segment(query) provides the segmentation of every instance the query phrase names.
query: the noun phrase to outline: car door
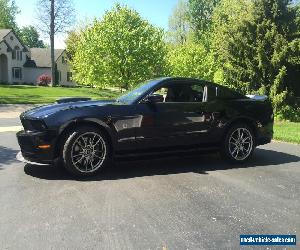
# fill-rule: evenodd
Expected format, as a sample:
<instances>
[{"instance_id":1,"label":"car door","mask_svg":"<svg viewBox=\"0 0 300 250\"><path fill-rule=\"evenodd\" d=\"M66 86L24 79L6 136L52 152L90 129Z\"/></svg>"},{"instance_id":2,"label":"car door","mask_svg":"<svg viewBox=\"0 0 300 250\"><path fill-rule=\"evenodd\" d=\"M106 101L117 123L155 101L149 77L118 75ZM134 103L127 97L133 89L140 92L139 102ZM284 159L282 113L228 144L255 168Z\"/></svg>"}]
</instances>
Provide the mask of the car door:
<instances>
[{"instance_id":1,"label":"car door","mask_svg":"<svg viewBox=\"0 0 300 250\"><path fill-rule=\"evenodd\" d=\"M164 96L164 102L149 104L142 103L138 104L137 108L139 111L141 119L140 125L136 129L136 133L137 145L139 149L148 148L159 148L168 147L170 150L172 147L189 146L197 146L200 144L206 143L208 139L208 135L211 125L211 114L207 110L207 105L205 97L205 91L206 87L204 83L196 81L189 81L177 80L166 83L158 89L153 91L153 93L162 93L161 89L166 89Z\"/></svg>"}]
</instances>

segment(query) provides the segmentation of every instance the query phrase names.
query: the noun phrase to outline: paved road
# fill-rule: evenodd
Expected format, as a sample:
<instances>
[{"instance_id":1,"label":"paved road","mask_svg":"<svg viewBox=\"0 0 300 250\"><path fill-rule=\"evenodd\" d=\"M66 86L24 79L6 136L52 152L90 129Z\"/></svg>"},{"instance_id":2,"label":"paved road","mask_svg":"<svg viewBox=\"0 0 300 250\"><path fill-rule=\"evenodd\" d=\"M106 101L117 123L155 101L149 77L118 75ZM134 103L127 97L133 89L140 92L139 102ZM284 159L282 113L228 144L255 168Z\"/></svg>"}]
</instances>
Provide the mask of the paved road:
<instances>
[{"instance_id":1,"label":"paved road","mask_svg":"<svg viewBox=\"0 0 300 250\"><path fill-rule=\"evenodd\" d=\"M83 180L73 180L62 170L49 166L36 166L18 162L15 157L19 149L15 137L15 132L1 132L0 137L0 249L212 249L239 249L239 234L295 234L300 238L300 187L300 146L283 143L273 143L258 148L251 162L241 166L233 166L222 161L215 155L207 155L185 158L179 157L175 158L119 162L114 166L106 170L100 177ZM11 118L10 125L16 126L18 121Z\"/></svg>"}]
</instances>

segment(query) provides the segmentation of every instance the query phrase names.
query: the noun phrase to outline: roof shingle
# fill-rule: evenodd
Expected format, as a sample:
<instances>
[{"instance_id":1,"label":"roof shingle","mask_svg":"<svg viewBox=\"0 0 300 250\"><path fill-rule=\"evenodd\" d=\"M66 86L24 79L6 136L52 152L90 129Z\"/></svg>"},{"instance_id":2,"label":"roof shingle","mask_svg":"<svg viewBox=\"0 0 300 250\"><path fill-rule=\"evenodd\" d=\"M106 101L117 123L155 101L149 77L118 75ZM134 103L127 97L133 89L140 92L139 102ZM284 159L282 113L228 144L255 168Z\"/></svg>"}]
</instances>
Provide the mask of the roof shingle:
<instances>
[{"instance_id":1,"label":"roof shingle","mask_svg":"<svg viewBox=\"0 0 300 250\"><path fill-rule=\"evenodd\" d=\"M51 52L50 48L32 48L30 49L31 53L31 60L35 61L36 67L51 67ZM64 49L55 49L55 62L59 58L64 51Z\"/></svg>"},{"instance_id":2,"label":"roof shingle","mask_svg":"<svg viewBox=\"0 0 300 250\"><path fill-rule=\"evenodd\" d=\"M8 35L8 33L9 33L13 30L9 29L0 29L0 42L3 40L6 35Z\"/></svg>"}]
</instances>

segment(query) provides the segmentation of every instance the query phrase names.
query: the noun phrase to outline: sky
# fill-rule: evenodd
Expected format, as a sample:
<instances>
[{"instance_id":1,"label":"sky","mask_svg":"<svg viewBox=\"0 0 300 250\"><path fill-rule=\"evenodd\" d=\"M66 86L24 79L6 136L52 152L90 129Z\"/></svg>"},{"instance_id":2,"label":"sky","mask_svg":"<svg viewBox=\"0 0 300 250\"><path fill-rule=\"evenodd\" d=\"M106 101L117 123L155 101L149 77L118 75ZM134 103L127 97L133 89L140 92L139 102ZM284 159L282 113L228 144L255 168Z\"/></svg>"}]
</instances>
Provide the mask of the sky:
<instances>
[{"instance_id":1,"label":"sky","mask_svg":"<svg viewBox=\"0 0 300 250\"><path fill-rule=\"evenodd\" d=\"M81 23L87 20L92 20L94 17L98 18L102 17L106 10L108 10L112 8L116 2L127 5L133 8L138 11L141 15L151 23L159 27L166 28L168 27L168 19L171 14L173 9L178 1L176 0L121 0L117 1L113 0L73 0L75 9L76 11L77 23ZM17 17L17 22L20 27L30 25L36 26L37 22L36 18L35 18L36 0L16 0L16 4L19 8L21 12ZM55 48L65 48L64 40L66 35L58 35L56 38ZM49 43L46 39L45 41ZM73 24L76 26L76 23Z\"/></svg>"}]
</instances>

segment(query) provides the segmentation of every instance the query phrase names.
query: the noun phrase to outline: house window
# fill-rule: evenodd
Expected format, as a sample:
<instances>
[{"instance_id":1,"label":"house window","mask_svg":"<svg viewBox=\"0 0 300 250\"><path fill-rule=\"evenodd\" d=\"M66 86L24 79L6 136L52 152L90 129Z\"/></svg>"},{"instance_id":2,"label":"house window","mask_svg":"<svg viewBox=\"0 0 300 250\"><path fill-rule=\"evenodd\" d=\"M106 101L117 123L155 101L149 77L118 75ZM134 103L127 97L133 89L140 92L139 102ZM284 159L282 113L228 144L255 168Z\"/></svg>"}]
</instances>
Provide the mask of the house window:
<instances>
[{"instance_id":1,"label":"house window","mask_svg":"<svg viewBox=\"0 0 300 250\"><path fill-rule=\"evenodd\" d=\"M12 50L12 59L16 59L16 50Z\"/></svg>"},{"instance_id":2,"label":"house window","mask_svg":"<svg viewBox=\"0 0 300 250\"><path fill-rule=\"evenodd\" d=\"M58 71L58 79L60 83L61 81L61 71Z\"/></svg>"},{"instance_id":3,"label":"house window","mask_svg":"<svg viewBox=\"0 0 300 250\"><path fill-rule=\"evenodd\" d=\"M67 61L65 57L63 55L62 58L62 63L65 64L67 63Z\"/></svg>"},{"instance_id":4,"label":"house window","mask_svg":"<svg viewBox=\"0 0 300 250\"><path fill-rule=\"evenodd\" d=\"M72 72L67 72L67 81L70 82L72 81Z\"/></svg>"},{"instance_id":5,"label":"house window","mask_svg":"<svg viewBox=\"0 0 300 250\"><path fill-rule=\"evenodd\" d=\"M22 51L17 51L17 60L23 61L22 60Z\"/></svg>"},{"instance_id":6,"label":"house window","mask_svg":"<svg viewBox=\"0 0 300 250\"><path fill-rule=\"evenodd\" d=\"M12 71L13 79L21 80L22 78L22 69L18 67L14 67L13 69L12 67Z\"/></svg>"},{"instance_id":7,"label":"house window","mask_svg":"<svg viewBox=\"0 0 300 250\"><path fill-rule=\"evenodd\" d=\"M12 59L16 59L20 61L22 61L22 52L18 46L14 46L16 47L12 50Z\"/></svg>"}]
</instances>

